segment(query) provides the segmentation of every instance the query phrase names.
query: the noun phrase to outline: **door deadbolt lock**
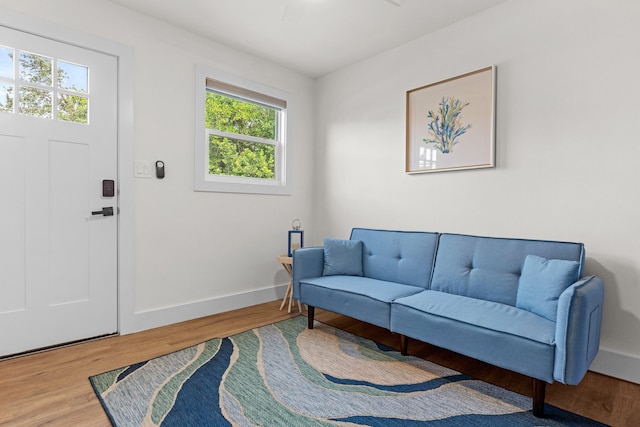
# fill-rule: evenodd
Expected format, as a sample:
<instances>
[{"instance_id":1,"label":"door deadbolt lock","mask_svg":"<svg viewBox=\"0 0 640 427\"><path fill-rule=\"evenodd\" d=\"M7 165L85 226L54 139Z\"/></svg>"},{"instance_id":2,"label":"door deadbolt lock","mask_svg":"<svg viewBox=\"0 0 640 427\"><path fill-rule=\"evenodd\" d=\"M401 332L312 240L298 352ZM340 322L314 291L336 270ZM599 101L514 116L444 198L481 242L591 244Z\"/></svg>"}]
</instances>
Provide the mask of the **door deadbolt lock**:
<instances>
[{"instance_id":1,"label":"door deadbolt lock","mask_svg":"<svg viewBox=\"0 0 640 427\"><path fill-rule=\"evenodd\" d=\"M114 212L113 207L103 207L102 210L96 211L92 211L92 215L98 215L109 216L113 216L114 214Z\"/></svg>"}]
</instances>

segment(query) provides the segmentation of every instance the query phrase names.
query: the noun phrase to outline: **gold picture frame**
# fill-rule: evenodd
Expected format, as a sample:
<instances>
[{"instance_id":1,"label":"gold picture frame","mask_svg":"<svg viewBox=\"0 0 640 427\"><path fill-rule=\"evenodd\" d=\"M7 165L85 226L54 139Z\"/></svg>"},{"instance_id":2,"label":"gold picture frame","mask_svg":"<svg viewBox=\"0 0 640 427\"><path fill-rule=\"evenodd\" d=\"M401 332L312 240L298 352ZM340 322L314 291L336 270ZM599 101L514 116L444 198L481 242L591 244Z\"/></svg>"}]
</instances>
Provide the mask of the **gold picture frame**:
<instances>
[{"instance_id":1,"label":"gold picture frame","mask_svg":"<svg viewBox=\"0 0 640 427\"><path fill-rule=\"evenodd\" d=\"M495 167L495 94L496 68L494 65L407 91L406 96L406 173L411 174Z\"/></svg>"}]
</instances>

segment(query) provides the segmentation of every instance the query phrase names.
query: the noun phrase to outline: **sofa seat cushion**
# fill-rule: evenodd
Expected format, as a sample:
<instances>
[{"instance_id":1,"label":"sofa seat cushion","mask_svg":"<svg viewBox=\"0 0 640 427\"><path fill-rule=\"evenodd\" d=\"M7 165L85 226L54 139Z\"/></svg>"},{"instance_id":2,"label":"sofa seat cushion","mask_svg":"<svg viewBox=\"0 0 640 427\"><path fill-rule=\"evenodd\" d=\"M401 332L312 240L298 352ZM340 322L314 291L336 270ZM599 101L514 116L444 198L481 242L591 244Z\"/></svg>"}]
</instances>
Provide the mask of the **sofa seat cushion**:
<instances>
[{"instance_id":1,"label":"sofa seat cushion","mask_svg":"<svg viewBox=\"0 0 640 427\"><path fill-rule=\"evenodd\" d=\"M343 314L351 317L389 329L391 302L395 299L405 297L425 290L420 287L355 276L323 276L313 278L301 279L300 284L299 295L301 303Z\"/></svg>"},{"instance_id":2,"label":"sofa seat cushion","mask_svg":"<svg viewBox=\"0 0 640 427\"><path fill-rule=\"evenodd\" d=\"M554 363L556 350L555 337L555 323L538 315L509 305L431 290L427 290L415 295L397 299L391 305L390 331L460 353L485 362L551 383L554 379Z\"/></svg>"},{"instance_id":3,"label":"sofa seat cushion","mask_svg":"<svg viewBox=\"0 0 640 427\"><path fill-rule=\"evenodd\" d=\"M425 290L420 287L389 282L365 277L349 276L325 276L321 277L301 280L301 284L308 290L307 286L312 286L340 292L340 293L358 295L363 296L383 302L389 303L395 299L415 294ZM304 290L301 290L301 299L304 300Z\"/></svg>"},{"instance_id":4,"label":"sofa seat cushion","mask_svg":"<svg viewBox=\"0 0 640 427\"><path fill-rule=\"evenodd\" d=\"M420 311L494 331L526 338L541 343L551 345L555 344L555 335L556 323L552 321L528 311L504 304L436 291L427 290L407 297L398 299L394 302Z\"/></svg>"}]
</instances>

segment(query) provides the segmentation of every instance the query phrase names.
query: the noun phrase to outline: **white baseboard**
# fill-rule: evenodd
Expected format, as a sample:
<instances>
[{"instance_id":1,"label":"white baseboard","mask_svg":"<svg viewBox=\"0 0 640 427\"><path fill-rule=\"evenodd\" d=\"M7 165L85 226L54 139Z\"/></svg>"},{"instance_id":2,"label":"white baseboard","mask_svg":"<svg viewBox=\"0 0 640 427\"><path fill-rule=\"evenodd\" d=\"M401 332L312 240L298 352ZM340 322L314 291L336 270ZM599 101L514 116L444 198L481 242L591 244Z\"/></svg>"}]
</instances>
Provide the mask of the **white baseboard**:
<instances>
[{"instance_id":1,"label":"white baseboard","mask_svg":"<svg viewBox=\"0 0 640 427\"><path fill-rule=\"evenodd\" d=\"M600 349L589 370L635 383L640 384L640 358L633 356L607 350Z\"/></svg>"},{"instance_id":2,"label":"white baseboard","mask_svg":"<svg viewBox=\"0 0 640 427\"><path fill-rule=\"evenodd\" d=\"M126 328L121 328L120 334L124 335L194 319L219 313L263 303L283 298L288 284L282 284L242 293L175 306L171 306L145 311L135 312L131 318L127 319Z\"/></svg>"}]
</instances>

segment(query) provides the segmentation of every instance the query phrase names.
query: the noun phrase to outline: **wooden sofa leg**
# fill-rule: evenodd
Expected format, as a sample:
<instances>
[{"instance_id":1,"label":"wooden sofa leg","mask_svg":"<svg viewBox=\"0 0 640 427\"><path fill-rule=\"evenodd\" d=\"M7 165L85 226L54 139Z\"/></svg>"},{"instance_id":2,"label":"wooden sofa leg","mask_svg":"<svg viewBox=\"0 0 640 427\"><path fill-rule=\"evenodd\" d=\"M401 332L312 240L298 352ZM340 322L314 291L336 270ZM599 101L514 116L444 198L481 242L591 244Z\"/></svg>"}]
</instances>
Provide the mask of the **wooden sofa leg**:
<instances>
[{"instance_id":1,"label":"wooden sofa leg","mask_svg":"<svg viewBox=\"0 0 640 427\"><path fill-rule=\"evenodd\" d=\"M315 311L315 307L307 305L308 323L308 329L313 329L314 325L314 319Z\"/></svg>"},{"instance_id":2,"label":"wooden sofa leg","mask_svg":"<svg viewBox=\"0 0 640 427\"><path fill-rule=\"evenodd\" d=\"M408 337L404 335L400 335L400 348L401 354L406 356L408 353Z\"/></svg>"},{"instance_id":3,"label":"wooden sofa leg","mask_svg":"<svg viewBox=\"0 0 640 427\"><path fill-rule=\"evenodd\" d=\"M537 417L544 417L544 404L545 398L546 382L535 378L533 380L533 415Z\"/></svg>"}]
</instances>

